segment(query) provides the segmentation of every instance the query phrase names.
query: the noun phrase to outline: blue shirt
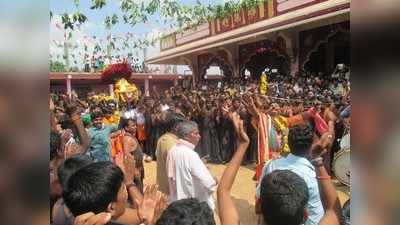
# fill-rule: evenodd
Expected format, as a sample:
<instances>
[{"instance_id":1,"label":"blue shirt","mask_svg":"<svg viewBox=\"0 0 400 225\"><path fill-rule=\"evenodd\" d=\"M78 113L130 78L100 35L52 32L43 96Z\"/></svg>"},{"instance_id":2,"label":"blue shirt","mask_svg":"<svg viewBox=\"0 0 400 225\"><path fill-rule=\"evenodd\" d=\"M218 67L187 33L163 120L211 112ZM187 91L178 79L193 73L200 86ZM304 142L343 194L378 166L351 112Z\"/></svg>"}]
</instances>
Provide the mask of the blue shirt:
<instances>
[{"instance_id":1,"label":"blue shirt","mask_svg":"<svg viewBox=\"0 0 400 225\"><path fill-rule=\"evenodd\" d=\"M95 162L100 161L110 161L111 159L111 153L110 134L115 131L117 130L117 126L113 125L103 125L102 128L98 128L92 127L88 129L88 134L91 140L91 143L88 152L89 155Z\"/></svg>"},{"instance_id":2,"label":"blue shirt","mask_svg":"<svg viewBox=\"0 0 400 225\"><path fill-rule=\"evenodd\" d=\"M318 225L320 221L324 214L324 209L320 197L318 182L316 178L316 173L314 168L312 164L306 158L293 155L294 154L289 154L286 158L282 158L274 160L265 165L263 169L262 175L260 181L262 178L275 170L289 170L293 172L302 177L307 185L309 194L309 199L307 203L307 207L309 212L309 217L305 224L308 225ZM256 192L257 199L260 197L260 182L257 187Z\"/></svg>"}]
</instances>

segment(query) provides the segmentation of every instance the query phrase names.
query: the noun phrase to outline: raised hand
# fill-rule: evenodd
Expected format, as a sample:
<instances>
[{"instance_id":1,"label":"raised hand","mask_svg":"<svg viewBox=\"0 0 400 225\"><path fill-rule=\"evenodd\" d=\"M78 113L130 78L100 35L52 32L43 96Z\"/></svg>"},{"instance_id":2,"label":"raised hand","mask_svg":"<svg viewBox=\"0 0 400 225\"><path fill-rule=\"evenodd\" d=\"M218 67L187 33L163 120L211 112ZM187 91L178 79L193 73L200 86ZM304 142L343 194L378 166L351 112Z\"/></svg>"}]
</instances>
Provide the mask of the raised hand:
<instances>
[{"instance_id":1,"label":"raised hand","mask_svg":"<svg viewBox=\"0 0 400 225\"><path fill-rule=\"evenodd\" d=\"M136 172L134 156L130 154L124 154L120 153L116 155L115 164L121 169L124 175L124 181L127 185L128 184L132 182Z\"/></svg>"},{"instance_id":2,"label":"raised hand","mask_svg":"<svg viewBox=\"0 0 400 225\"><path fill-rule=\"evenodd\" d=\"M261 107L262 105L262 103L258 95L254 94L252 98L252 99L254 103L257 107Z\"/></svg>"},{"instance_id":3,"label":"raised hand","mask_svg":"<svg viewBox=\"0 0 400 225\"><path fill-rule=\"evenodd\" d=\"M329 132L327 132L323 134L322 135L320 139L320 144L323 149L330 149L333 144L334 139L335 137L334 133L332 133L328 131ZM332 123L331 121L328 123Z\"/></svg>"},{"instance_id":4,"label":"raised hand","mask_svg":"<svg viewBox=\"0 0 400 225\"><path fill-rule=\"evenodd\" d=\"M237 112L230 112L228 115L228 116L232 122L234 126L235 130L236 133L239 134L240 121L240 117Z\"/></svg>"},{"instance_id":5,"label":"raised hand","mask_svg":"<svg viewBox=\"0 0 400 225\"><path fill-rule=\"evenodd\" d=\"M311 149L311 153L310 157L313 159L314 158L321 157L327 153L330 149L333 143L334 136L332 133L328 132L327 132L323 134L322 135L319 139L316 139L312 145Z\"/></svg>"},{"instance_id":6,"label":"raised hand","mask_svg":"<svg viewBox=\"0 0 400 225\"><path fill-rule=\"evenodd\" d=\"M230 114L229 112L229 117L232 121L237 135L239 139L239 143L249 143L249 138L247 134L244 129L243 122L243 120L241 120L239 114L235 112L231 112Z\"/></svg>"},{"instance_id":7,"label":"raised hand","mask_svg":"<svg viewBox=\"0 0 400 225\"><path fill-rule=\"evenodd\" d=\"M54 111L55 110L55 106L53 101L51 97L49 99L49 107L50 111Z\"/></svg>"},{"instance_id":8,"label":"raised hand","mask_svg":"<svg viewBox=\"0 0 400 225\"><path fill-rule=\"evenodd\" d=\"M244 106L245 105L248 110L254 107L255 107L255 103L253 97L251 95L247 94L245 94L244 96L243 94L243 98L242 102Z\"/></svg>"},{"instance_id":9,"label":"raised hand","mask_svg":"<svg viewBox=\"0 0 400 225\"><path fill-rule=\"evenodd\" d=\"M155 218L157 205L160 200L162 196L161 192L158 191L157 185L152 185L146 186L142 202L138 202L138 201L139 200L135 199L136 203L139 207L138 208L138 214L141 220L147 225L154 225L156 221Z\"/></svg>"},{"instance_id":10,"label":"raised hand","mask_svg":"<svg viewBox=\"0 0 400 225\"><path fill-rule=\"evenodd\" d=\"M223 116L227 116L228 115L229 117L229 111L230 113L229 108L227 105L223 105L221 108L221 111Z\"/></svg>"},{"instance_id":11,"label":"raised hand","mask_svg":"<svg viewBox=\"0 0 400 225\"><path fill-rule=\"evenodd\" d=\"M325 114L325 118L324 118L326 122L332 121L335 122L339 119L337 117L329 108L325 110L327 110L327 112Z\"/></svg>"},{"instance_id":12,"label":"raised hand","mask_svg":"<svg viewBox=\"0 0 400 225\"><path fill-rule=\"evenodd\" d=\"M157 202L154 213L153 221L153 225L154 224L158 221L162 214L165 209L167 208L168 204L168 199L166 195L162 194L160 198Z\"/></svg>"},{"instance_id":13,"label":"raised hand","mask_svg":"<svg viewBox=\"0 0 400 225\"><path fill-rule=\"evenodd\" d=\"M243 95L242 97L243 101L241 102L247 106L251 104L252 101L253 103L253 100L249 94L247 93Z\"/></svg>"},{"instance_id":14,"label":"raised hand","mask_svg":"<svg viewBox=\"0 0 400 225\"><path fill-rule=\"evenodd\" d=\"M71 116L72 115L76 113L77 113L77 105L75 99L70 97L66 95L62 95L62 98L64 103L64 107L65 109L67 114Z\"/></svg>"},{"instance_id":15,"label":"raised hand","mask_svg":"<svg viewBox=\"0 0 400 225\"><path fill-rule=\"evenodd\" d=\"M243 121L242 119L239 124L239 135L240 139L239 137L241 143L246 143L247 145L250 141L248 136L244 128Z\"/></svg>"}]
</instances>

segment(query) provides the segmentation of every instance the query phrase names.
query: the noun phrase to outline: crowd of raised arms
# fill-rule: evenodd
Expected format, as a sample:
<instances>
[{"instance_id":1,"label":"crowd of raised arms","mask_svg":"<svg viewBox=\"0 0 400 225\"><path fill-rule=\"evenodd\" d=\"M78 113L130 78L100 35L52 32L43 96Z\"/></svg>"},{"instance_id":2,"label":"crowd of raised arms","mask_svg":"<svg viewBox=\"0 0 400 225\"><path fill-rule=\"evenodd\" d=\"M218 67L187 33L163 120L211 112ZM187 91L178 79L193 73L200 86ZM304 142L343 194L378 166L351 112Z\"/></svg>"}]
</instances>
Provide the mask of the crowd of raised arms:
<instances>
[{"instance_id":1,"label":"crowd of raised arms","mask_svg":"<svg viewBox=\"0 0 400 225\"><path fill-rule=\"evenodd\" d=\"M330 75L302 73L292 76L273 74L268 75L268 86L266 94L261 94L258 80L202 81L191 87L176 86L161 91L154 87L139 99L122 102L94 97L97 93L89 92L84 96L50 93L50 176L51 220L54 225L77 224L81 225L108 224L206 225L216 224L213 214L218 215L222 225L241 225L238 211L230 193L237 173L242 164L256 164L260 166L253 179L257 181L255 216L259 216L261 224L276 225L325 224L340 224L342 219L337 192L330 179L332 158L340 148L338 140L350 130L350 85L348 73ZM144 164L153 160L157 163L157 184L144 184L145 173ZM206 163L227 164L222 177L213 177ZM215 192L217 197L216 204L213 198Z\"/></svg>"}]
</instances>

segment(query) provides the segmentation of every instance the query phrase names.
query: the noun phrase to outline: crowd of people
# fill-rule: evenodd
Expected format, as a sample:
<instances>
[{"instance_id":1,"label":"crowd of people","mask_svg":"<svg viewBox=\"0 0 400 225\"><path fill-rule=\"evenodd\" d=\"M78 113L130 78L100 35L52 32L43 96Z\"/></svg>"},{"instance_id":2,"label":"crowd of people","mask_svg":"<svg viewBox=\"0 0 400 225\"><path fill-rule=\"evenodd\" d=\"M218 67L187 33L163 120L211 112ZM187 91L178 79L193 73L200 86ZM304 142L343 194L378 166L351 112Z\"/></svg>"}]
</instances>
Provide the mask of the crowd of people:
<instances>
[{"instance_id":1,"label":"crowd of people","mask_svg":"<svg viewBox=\"0 0 400 225\"><path fill-rule=\"evenodd\" d=\"M215 224L213 213L217 211L222 225L240 224L240 218L230 192L238 170L242 164L257 164L254 178L258 183L256 193L256 211L260 216L260 224L276 225L325 224L341 224L342 218L337 193L330 179L333 154L341 149L338 141L350 130L350 85L348 73L325 76L321 74L313 76L305 73L292 76L269 74L267 93L261 95L258 82L254 80L203 81L192 87L176 86L162 92L153 86L150 95L134 101L128 94L125 102L116 102L112 100L98 100L91 92L86 96L50 94L50 172L51 220L53 224L156 224L160 225L185 224ZM144 164L153 160L157 162L157 186L143 183L145 175ZM213 177L206 163L228 164L221 178ZM217 192L217 205L212 197Z\"/></svg>"}]
</instances>

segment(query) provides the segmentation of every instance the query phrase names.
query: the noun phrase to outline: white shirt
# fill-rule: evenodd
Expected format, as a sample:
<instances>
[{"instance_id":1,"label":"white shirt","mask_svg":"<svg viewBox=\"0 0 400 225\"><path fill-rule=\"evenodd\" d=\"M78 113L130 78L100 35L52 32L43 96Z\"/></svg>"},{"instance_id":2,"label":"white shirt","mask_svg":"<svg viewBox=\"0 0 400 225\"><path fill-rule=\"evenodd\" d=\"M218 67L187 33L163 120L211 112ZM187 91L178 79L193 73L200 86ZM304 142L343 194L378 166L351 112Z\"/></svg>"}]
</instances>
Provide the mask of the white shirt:
<instances>
[{"instance_id":1,"label":"white shirt","mask_svg":"<svg viewBox=\"0 0 400 225\"><path fill-rule=\"evenodd\" d=\"M127 119L134 119L136 115L136 110L134 109L127 111L124 113L124 117Z\"/></svg>"},{"instance_id":2,"label":"white shirt","mask_svg":"<svg viewBox=\"0 0 400 225\"><path fill-rule=\"evenodd\" d=\"M313 165L305 158L301 157L291 154L286 157L270 161L268 164L265 164L260 180L265 176L276 170L289 170L295 173L305 180L308 190L309 194L309 198L307 204L309 215L305 225L318 225L320 221L324 214L323 206L321 200L319 190L318 182L316 178L316 173ZM260 198L261 191L261 187L260 182L256 189L256 197Z\"/></svg>"},{"instance_id":3,"label":"white shirt","mask_svg":"<svg viewBox=\"0 0 400 225\"><path fill-rule=\"evenodd\" d=\"M212 210L216 209L212 195L216 190L217 186L216 182L200 158L197 152L194 151L195 146L192 144L180 138L177 143L171 149L168 154L166 166L168 176L168 180L170 192L169 201L171 202L182 199L191 198L196 198L201 202L206 202Z\"/></svg>"}]
</instances>

